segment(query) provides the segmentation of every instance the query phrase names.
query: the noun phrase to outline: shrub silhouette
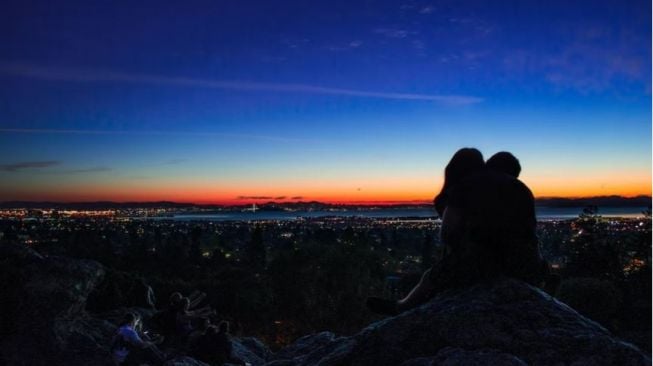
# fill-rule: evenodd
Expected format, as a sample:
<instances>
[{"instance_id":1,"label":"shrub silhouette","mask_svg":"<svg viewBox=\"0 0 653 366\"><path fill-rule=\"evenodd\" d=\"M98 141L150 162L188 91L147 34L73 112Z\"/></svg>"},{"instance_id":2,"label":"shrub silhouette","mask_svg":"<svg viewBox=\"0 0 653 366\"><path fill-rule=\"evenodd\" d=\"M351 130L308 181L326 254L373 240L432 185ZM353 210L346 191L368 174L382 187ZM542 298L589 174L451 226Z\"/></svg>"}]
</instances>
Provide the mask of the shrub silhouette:
<instances>
[{"instance_id":1,"label":"shrub silhouette","mask_svg":"<svg viewBox=\"0 0 653 366\"><path fill-rule=\"evenodd\" d=\"M575 309L583 315L601 323L603 325L609 328L614 328L614 318L621 304L621 294L615 285L610 280L602 280L594 278L570 278L562 282L556 294L556 297Z\"/></svg>"}]
</instances>

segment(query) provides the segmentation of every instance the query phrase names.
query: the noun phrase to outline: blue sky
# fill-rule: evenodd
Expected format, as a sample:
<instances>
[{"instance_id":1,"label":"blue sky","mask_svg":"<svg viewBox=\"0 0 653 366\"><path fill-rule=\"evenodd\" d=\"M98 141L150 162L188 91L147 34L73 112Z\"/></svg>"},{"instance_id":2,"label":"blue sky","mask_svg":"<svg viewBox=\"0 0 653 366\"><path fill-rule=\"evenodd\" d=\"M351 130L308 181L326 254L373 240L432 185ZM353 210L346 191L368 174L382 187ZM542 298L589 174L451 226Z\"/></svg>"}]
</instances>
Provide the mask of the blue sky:
<instances>
[{"instance_id":1,"label":"blue sky","mask_svg":"<svg viewBox=\"0 0 653 366\"><path fill-rule=\"evenodd\" d=\"M238 195L292 195L334 200L394 200L427 199L437 191L444 165L458 147L477 146L488 156L499 150L513 150L524 166L523 180L539 195L650 194L651 158L651 3L646 1L388 1L234 2L212 1L162 2L68 1L64 3L9 1L0 19L0 199L124 199L131 198L227 201Z\"/></svg>"}]
</instances>

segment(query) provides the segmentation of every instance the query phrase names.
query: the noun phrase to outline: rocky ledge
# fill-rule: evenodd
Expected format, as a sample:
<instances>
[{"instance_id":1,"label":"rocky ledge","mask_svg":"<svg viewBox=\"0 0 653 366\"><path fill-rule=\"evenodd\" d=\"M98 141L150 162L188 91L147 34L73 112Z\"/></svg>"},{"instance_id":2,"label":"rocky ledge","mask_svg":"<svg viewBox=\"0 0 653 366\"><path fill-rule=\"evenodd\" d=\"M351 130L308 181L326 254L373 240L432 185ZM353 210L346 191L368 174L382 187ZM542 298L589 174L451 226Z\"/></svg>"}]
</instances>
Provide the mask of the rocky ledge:
<instances>
[{"instance_id":1,"label":"rocky ledge","mask_svg":"<svg viewBox=\"0 0 653 366\"><path fill-rule=\"evenodd\" d=\"M400 365L407 366L446 365L651 365L650 356L637 348L614 337L607 330L545 293L522 282L510 279L502 279L465 289L444 292L419 308L374 323L353 336L340 337L328 331L306 336L274 354L256 338L234 339L234 353L254 366L355 365ZM84 309L89 295L107 272L97 262L58 257L45 257L25 247L4 245L0 247L0 277L6 290L0 300L0 364L15 365L111 365L107 347L115 328L111 320L91 315ZM166 362L168 366L206 365L187 357L180 357Z\"/></svg>"},{"instance_id":2,"label":"rocky ledge","mask_svg":"<svg viewBox=\"0 0 653 366\"><path fill-rule=\"evenodd\" d=\"M442 293L423 306L372 324L354 336L338 337L328 332L307 336L276 353L267 365L273 366L325 365L397 365L409 366L442 365L651 365L650 357L634 346L619 340L598 324L580 315L574 310L538 289L516 280L502 279L489 283L480 284L470 288Z\"/></svg>"}]
</instances>

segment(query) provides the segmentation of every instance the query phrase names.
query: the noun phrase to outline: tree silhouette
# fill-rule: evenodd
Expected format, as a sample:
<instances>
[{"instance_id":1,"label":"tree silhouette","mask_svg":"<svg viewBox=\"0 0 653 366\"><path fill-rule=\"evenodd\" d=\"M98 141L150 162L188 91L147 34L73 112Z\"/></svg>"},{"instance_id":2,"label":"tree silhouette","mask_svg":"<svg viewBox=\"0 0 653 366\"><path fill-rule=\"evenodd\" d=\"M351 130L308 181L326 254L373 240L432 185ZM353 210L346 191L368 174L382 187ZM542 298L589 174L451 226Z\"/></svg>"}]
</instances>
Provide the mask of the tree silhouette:
<instances>
[{"instance_id":1,"label":"tree silhouette","mask_svg":"<svg viewBox=\"0 0 653 366\"><path fill-rule=\"evenodd\" d=\"M196 263L201 260L201 254L202 256L201 249L200 250L201 244L202 228L197 225L193 227L190 233L190 240L189 257L192 262Z\"/></svg>"},{"instance_id":2,"label":"tree silhouette","mask_svg":"<svg viewBox=\"0 0 653 366\"><path fill-rule=\"evenodd\" d=\"M575 232L570 240L567 250L567 264L565 272L568 276L577 277L592 277L602 279L618 279L622 277L623 273L620 256L619 243L614 240L610 237L606 223L598 213L598 208L595 206L588 206L574 223Z\"/></svg>"},{"instance_id":3,"label":"tree silhouette","mask_svg":"<svg viewBox=\"0 0 653 366\"><path fill-rule=\"evenodd\" d=\"M245 253L247 262L254 270L260 271L264 269L266 265L266 258L267 260L266 250L265 246L263 242L263 233L261 227L257 225L252 232L250 240L245 249Z\"/></svg>"},{"instance_id":4,"label":"tree silhouette","mask_svg":"<svg viewBox=\"0 0 653 366\"><path fill-rule=\"evenodd\" d=\"M422 269L425 270L429 268L433 265L433 235L427 232L424 237L421 248L421 261Z\"/></svg>"}]
</instances>

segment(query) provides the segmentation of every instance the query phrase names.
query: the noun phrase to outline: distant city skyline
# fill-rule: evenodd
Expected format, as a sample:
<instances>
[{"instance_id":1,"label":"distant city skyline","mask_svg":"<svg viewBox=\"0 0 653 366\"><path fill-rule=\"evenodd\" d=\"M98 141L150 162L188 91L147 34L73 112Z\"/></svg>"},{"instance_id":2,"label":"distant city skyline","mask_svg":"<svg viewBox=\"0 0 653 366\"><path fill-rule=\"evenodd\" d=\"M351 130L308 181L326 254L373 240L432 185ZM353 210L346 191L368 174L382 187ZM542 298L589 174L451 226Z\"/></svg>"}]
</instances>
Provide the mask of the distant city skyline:
<instances>
[{"instance_id":1,"label":"distant city skyline","mask_svg":"<svg viewBox=\"0 0 653 366\"><path fill-rule=\"evenodd\" d=\"M544 3L529 1L387 1L279 1L97 2L67 1L63 3L8 1L0 18L0 201L165 201L228 204L260 202L256 197L270 197L279 201L312 200L335 203L429 202L441 187L444 167L457 148L478 147L486 158L499 151L511 151L522 161L522 179L538 197L633 196L651 194L651 1L552 1Z\"/></svg>"}]
</instances>

